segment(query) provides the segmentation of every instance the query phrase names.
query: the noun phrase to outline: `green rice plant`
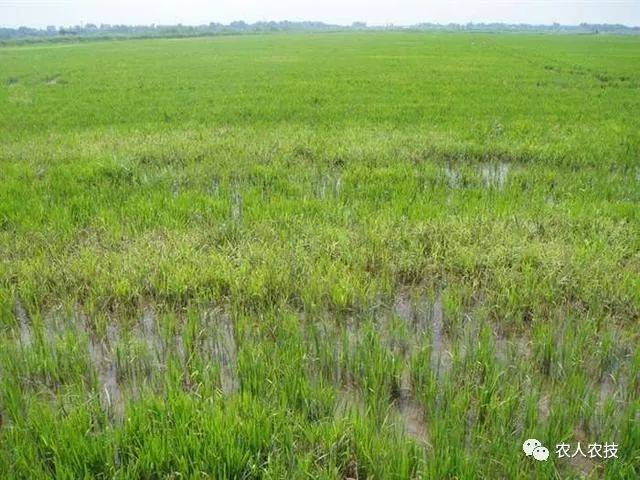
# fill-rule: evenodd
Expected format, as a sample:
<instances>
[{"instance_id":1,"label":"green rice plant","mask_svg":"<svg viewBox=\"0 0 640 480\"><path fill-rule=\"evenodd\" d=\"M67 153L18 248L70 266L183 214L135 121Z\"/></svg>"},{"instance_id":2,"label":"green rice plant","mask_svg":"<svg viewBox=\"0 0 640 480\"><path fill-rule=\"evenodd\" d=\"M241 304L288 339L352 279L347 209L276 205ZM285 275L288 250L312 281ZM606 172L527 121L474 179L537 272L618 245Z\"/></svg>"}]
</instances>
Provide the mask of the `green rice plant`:
<instances>
[{"instance_id":1,"label":"green rice plant","mask_svg":"<svg viewBox=\"0 0 640 480\"><path fill-rule=\"evenodd\" d=\"M640 116L638 38L633 36L383 32L335 34L264 35L8 46L0 47L0 478L637 478L639 473L640 285ZM616 442L617 458L557 457L555 445ZM530 437L540 440L552 453L545 463L523 455L522 443Z\"/></svg>"}]
</instances>

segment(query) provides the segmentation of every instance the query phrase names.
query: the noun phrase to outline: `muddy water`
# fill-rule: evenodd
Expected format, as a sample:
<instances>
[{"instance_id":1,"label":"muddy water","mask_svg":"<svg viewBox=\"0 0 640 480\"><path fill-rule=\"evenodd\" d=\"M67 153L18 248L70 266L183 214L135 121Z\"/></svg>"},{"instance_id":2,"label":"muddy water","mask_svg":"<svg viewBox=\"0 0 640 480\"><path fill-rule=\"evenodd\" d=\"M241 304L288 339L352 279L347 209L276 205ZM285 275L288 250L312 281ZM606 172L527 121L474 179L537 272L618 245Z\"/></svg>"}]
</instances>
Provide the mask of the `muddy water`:
<instances>
[{"instance_id":1,"label":"muddy water","mask_svg":"<svg viewBox=\"0 0 640 480\"><path fill-rule=\"evenodd\" d=\"M431 368L436 371L437 378L441 378L442 373L449 371L451 365L450 358L450 350L449 345L445 344L443 336L443 305L441 295L438 295L432 306L431 313L431 340L432 344L431 357Z\"/></svg>"},{"instance_id":2,"label":"muddy water","mask_svg":"<svg viewBox=\"0 0 640 480\"><path fill-rule=\"evenodd\" d=\"M431 368L439 376L450 368L451 362L451 345L443 334L444 322L442 296L438 294L433 302L424 297L412 302L405 294L396 296L393 312L408 325L412 332L416 334L414 341L421 342L424 335L428 336L431 343Z\"/></svg>"},{"instance_id":3,"label":"muddy water","mask_svg":"<svg viewBox=\"0 0 640 480\"><path fill-rule=\"evenodd\" d=\"M395 311L408 320L398 325L387 311L375 319L374 326L386 348L404 364L397 388L389 405L389 417L400 430L413 439L422 443L428 443L428 431L425 411L421 404L414 398L410 372L409 357L412 351L412 343L415 339L414 328L424 333L427 327L423 317L415 313L414 307L406 296L398 296L396 300ZM333 354L333 363L335 370L331 374L336 390L335 413L336 417L361 416L367 415L366 392L362 391L353 377L354 373L349 371L350 356L355 355L358 349L362 347L367 328L354 317L350 317L331 326L331 322L325 319L313 325L315 338L323 345L331 345L325 353ZM406 327L410 325L409 333Z\"/></svg>"},{"instance_id":4,"label":"muddy water","mask_svg":"<svg viewBox=\"0 0 640 480\"><path fill-rule=\"evenodd\" d=\"M500 364L508 364L512 358L522 358L531 359L533 355L531 347L531 341L524 337L508 338L504 337L494 330L493 338L496 358Z\"/></svg>"},{"instance_id":5,"label":"muddy water","mask_svg":"<svg viewBox=\"0 0 640 480\"><path fill-rule=\"evenodd\" d=\"M360 416L366 415L367 408L365 402L357 388L349 385L346 385L339 388L337 392L335 407L335 411L334 412L337 417Z\"/></svg>"},{"instance_id":6,"label":"muddy water","mask_svg":"<svg viewBox=\"0 0 640 480\"><path fill-rule=\"evenodd\" d=\"M407 367L402 373L398 397L393 404L397 410L400 419L405 433L410 437L416 440L427 443L429 441L428 436L428 430L426 420L426 413L424 407L412 397L413 390L411 382L411 376Z\"/></svg>"},{"instance_id":7,"label":"muddy water","mask_svg":"<svg viewBox=\"0 0 640 480\"><path fill-rule=\"evenodd\" d=\"M20 301L17 301L15 305L15 314L18 324L19 330L19 334L20 342L23 347L27 347L31 345L32 341L32 335L30 327L30 323L28 315L24 307Z\"/></svg>"},{"instance_id":8,"label":"muddy water","mask_svg":"<svg viewBox=\"0 0 640 480\"><path fill-rule=\"evenodd\" d=\"M334 197L339 197L342 187L342 179L340 174L335 174L323 173L320 178L318 187L317 188L317 195L319 199L323 200L327 198Z\"/></svg>"},{"instance_id":9,"label":"muddy water","mask_svg":"<svg viewBox=\"0 0 640 480\"><path fill-rule=\"evenodd\" d=\"M230 196L230 217L232 221L236 222L240 222L242 219L242 199L239 191L237 187L233 187Z\"/></svg>"},{"instance_id":10,"label":"muddy water","mask_svg":"<svg viewBox=\"0 0 640 480\"><path fill-rule=\"evenodd\" d=\"M107 331L106 338L99 338L87 317L80 316L76 324L84 331L88 339L88 351L91 363L94 367L96 372L101 405L104 411L109 415L112 420L119 422L124 418L124 399L121 388L118 382L117 368L115 354L115 350L119 337L119 333L116 325L112 323L107 326Z\"/></svg>"},{"instance_id":11,"label":"muddy water","mask_svg":"<svg viewBox=\"0 0 640 480\"><path fill-rule=\"evenodd\" d=\"M178 334L174 335L173 342L174 340L174 345L177 357L180 364L183 368L186 366L187 357L186 357L184 341L182 335Z\"/></svg>"},{"instance_id":12,"label":"muddy water","mask_svg":"<svg viewBox=\"0 0 640 480\"><path fill-rule=\"evenodd\" d=\"M449 187L453 189L461 188L462 182L462 177L459 171L448 165L444 166L444 172L445 178Z\"/></svg>"},{"instance_id":13,"label":"muddy water","mask_svg":"<svg viewBox=\"0 0 640 480\"><path fill-rule=\"evenodd\" d=\"M229 395L236 393L240 390L240 382L237 369L237 348L232 320L228 314L219 310L211 310L205 315L203 320L205 325L206 333L209 337L207 343L214 361L219 365L220 371L220 381L222 390L224 394Z\"/></svg>"},{"instance_id":14,"label":"muddy water","mask_svg":"<svg viewBox=\"0 0 640 480\"><path fill-rule=\"evenodd\" d=\"M537 408L538 406L538 417L544 421L548 419L551 412L551 398L549 393L542 393L539 398Z\"/></svg>"},{"instance_id":15,"label":"muddy water","mask_svg":"<svg viewBox=\"0 0 640 480\"><path fill-rule=\"evenodd\" d=\"M603 380L597 385L596 385L598 393L598 405L602 407L609 401L615 401L617 400L615 396L618 390L615 379L611 374L604 376Z\"/></svg>"},{"instance_id":16,"label":"muddy water","mask_svg":"<svg viewBox=\"0 0 640 480\"><path fill-rule=\"evenodd\" d=\"M469 316L461 327L463 337L455 337L450 319L445 315L442 296L437 294L432 300L425 296L411 297L406 294L399 294L394 299L393 306L385 305L380 309L386 313L379 318L380 338L401 363L399 383L388 404L389 417L395 426L408 437L426 446L430 445L430 427L425 406L416 395L410 372L411 355L415 348L429 342L431 354L429 361L439 383L451 373L453 353L464 355L472 351L480 324ZM104 337L96 334L95 324L78 313L76 323L63 325L47 321L44 326L47 330L47 340L52 344L55 339L55 329L75 328L86 336L88 355L95 372L96 388L102 408L114 423L123 421L125 409L125 401L136 387L124 382L116 360L116 346L123 340L115 322L108 324ZM337 325L325 317L314 326L319 330L328 358L335 350L335 368L334 381L336 396L335 412L337 416L367 415L367 396L355 384L353 374L343 370L342 356L352 354L362 347L363 330L355 317ZM237 366L238 346L233 322L229 314L219 308L206 312L202 318L203 335L207 339L210 357L219 367L221 389L225 395L232 395L241 389ZM168 349L174 350L162 340L155 314L150 309L143 312L136 329L138 340L145 343L149 352L153 352L156 364L163 368L169 357ZM515 358L532 358L531 342L522 337L504 338L494 331L495 356L501 367L507 365ZM597 408L602 409L608 401L623 402L620 394L623 378L614 372L590 385L595 393ZM33 335L34 327L23 306L18 303L14 307L16 319L15 335L24 347L41 338ZM548 392L542 391L537 405L539 418L546 423L549 419L552 402ZM473 439L472 431L478 420L478 411L471 405L464 420L467 426L467 443ZM184 340L180 333L166 340L175 344L175 353L184 367L186 360ZM577 471L590 472L593 468L592 463L574 464Z\"/></svg>"},{"instance_id":17,"label":"muddy water","mask_svg":"<svg viewBox=\"0 0 640 480\"><path fill-rule=\"evenodd\" d=\"M480 178L484 187L488 189L503 190L507 182L510 169L510 165L503 162L497 163L488 163L480 164L478 168ZM446 183L450 189L459 189L465 187L468 183L461 170L456 168L452 165L444 165L443 172Z\"/></svg>"},{"instance_id":18,"label":"muddy water","mask_svg":"<svg viewBox=\"0 0 640 480\"><path fill-rule=\"evenodd\" d=\"M61 80L61 76L59 75L53 75L48 77L47 77L45 81L46 85L54 85L58 84Z\"/></svg>"},{"instance_id":19,"label":"muddy water","mask_svg":"<svg viewBox=\"0 0 640 480\"><path fill-rule=\"evenodd\" d=\"M488 188L492 188L502 190L506 183L509 171L509 165L501 161L500 163L481 165L481 172L484 185Z\"/></svg>"},{"instance_id":20,"label":"muddy water","mask_svg":"<svg viewBox=\"0 0 640 480\"><path fill-rule=\"evenodd\" d=\"M220 181L218 177L215 177L211 179L207 192L208 191L209 196L210 195L216 197L219 195L220 191Z\"/></svg>"},{"instance_id":21,"label":"muddy water","mask_svg":"<svg viewBox=\"0 0 640 480\"><path fill-rule=\"evenodd\" d=\"M439 295L434 302L430 302L426 297L421 297L416 301L412 301L407 295L398 295L394 300L393 313L404 322L411 334L411 345L401 352L404 354L404 366L401 374L397 397L393 403L398 417L405 433L415 440L425 443L429 443L428 427L426 421L426 413L424 407L414 397L410 369L409 356L413 350L429 337L432 343L431 356L431 366L437 371L441 357L445 349L442 334L443 324L442 301Z\"/></svg>"},{"instance_id":22,"label":"muddy water","mask_svg":"<svg viewBox=\"0 0 640 480\"><path fill-rule=\"evenodd\" d=\"M154 367L160 368L164 367L166 356L166 350L159 331L156 317L152 310L147 308L143 312L141 319L141 330L139 327L135 329L136 336L146 345L148 352L152 354Z\"/></svg>"}]
</instances>

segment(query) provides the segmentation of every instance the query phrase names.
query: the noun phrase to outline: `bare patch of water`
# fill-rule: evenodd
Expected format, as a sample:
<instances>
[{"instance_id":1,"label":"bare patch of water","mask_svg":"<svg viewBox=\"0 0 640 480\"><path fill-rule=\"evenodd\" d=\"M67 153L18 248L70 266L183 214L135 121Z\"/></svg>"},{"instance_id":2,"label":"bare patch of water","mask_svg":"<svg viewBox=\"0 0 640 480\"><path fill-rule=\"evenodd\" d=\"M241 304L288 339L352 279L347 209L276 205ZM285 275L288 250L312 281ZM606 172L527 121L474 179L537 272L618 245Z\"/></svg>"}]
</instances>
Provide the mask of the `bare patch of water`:
<instances>
[{"instance_id":1,"label":"bare patch of water","mask_svg":"<svg viewBox=\"0 0 640 480\"><path fill-rule=\"evenodd\" d=\"M428 329L428 321L431 305L426 297L421 297L418 301L414 302L405 294L400 294L396 296L393 309L396 316L403 320L410 328L414 332L419 335L425 334Z\"/></svg>"},{"instance_id":2,"label":"bare patch of water","mask_svg":"<svg viewBox=\"0 0 640 480\"><path fill-rule=\"evenodd\" d=\"M51 75L47 77L46 77L45 81L46 85L53 86L53 85L57 85L61 80L61 76L57 74L55 75Z\"/></svg>"},{"instance_id":3,"label":"bare patch of water","mask_svg":"<svg viewBox=\"0 0 640 480\"><path fill-rule=\"evenodd\" d=\"M501 335L494 330L494 343L496 359L502 364L510 364L514 358L518 358L531 359L533 354L530 340L522 336L510 338L507 338Z\"/></svg>"},{"instance_id":4,"label":"bare patch of water","mask_svg":"<svg viewBox=\"0 0 640 480\"><path fill-rule=\"evenodd\" d=\"M15 304L15 315L18 322L20 339L21 345L24 347L29 347L32 342L32 335L29 318L27 313L22 303L18 300Z\"/></svg>"},{"instance_id":5,"label":"bare patch of water","mask_svg":"<svg viewBox=\"0 0 640 480\"><path fill-rule=\"evenodd\" d=\"M224 394L229 395L236 393L240 390L240 382L237 369L237 348L235 340L234 329L232 321L229 315L218 310L214 310L208 312L205 316L205 324L211 339L212 354L219 366L221 387Z\"/></svg>"},{"instance_id":6,"label":"bare patch of water","mask_svg":"<svg viewBox=\"0 0 640 480\"><path fill-rule=\"evenodd\" d=\"M185 352L185 348L184 341L182 335L178 334L174 336L174 344L178 360L183 367L186 363L187 358Z\"/></svg>"},{"instance_id":7,"label":"bare patch of water","mask_svg":"<svg viewBox=\"0 0 640 480\"><path fill-rule=\"evenodd\" d=\"M209 185L208 191L209 195L213 196L217 196L219 195L220 187L220 181L218 177L213 177Z\"/></svg>"},{"instance_id":8,"label":"bare patch of water","mask_svg":"<svg viewBox=\"0 0 640 480\"><path fill-rule=\"evenodd\" d=\"M478 417L477 405L472 402L469 406L464 419L465 423L465 448L469 451L473 451L474 447L474 443L473 441L474 437L473 432L474 427L477 423Z\"/></svg>"},{"instance_id":9,"label":"bare patch of water","mask_svg":"<svg viewBox=\"0 0 640 480\"><path fill-rule=\"evenodd\" d=\"M449 187L455 189L460 188L462 183L462 176L460 172L449 165L445 165L444 170L444 174L447 181Z\"/></svg>"},{"instance_id":10,"label":"bare patch of water","mask_svg":"<svg viewBox=\"0 0 640 480\"><path fill-rule=\"evenodd\" d=\"M337 198L339 196L341 191L342 185L342 180L340 175L339 175L334 178L333 186L334 194Z\"/></svg>"},{"instance_id":11,"label":"bare patch of water","mask_svg":"<svg viewBox=\"0 0 640 480\"><path fill-rule=\"evenodd\" d=\"M414 302L405 295L401 294L396 297L394 304L394 313L405 322L415 334L414 341L420 342L425 334L430 335L431 349L431 356L430 363L432 369L439 378L450 370L451 364L451 347L450 343L443 334L444 326L444 318L442 297L439 293L433 302L429 301L424 295Z\"/></svg>"},{"instance_id":12,"label":"bare patch of water","mask_svg":"<svg viewBox=\"0 0 640 480\"><path fill-rule=\"evenodd\" d=\"M165 359L165 348L160 334L158 328L156 316L153 311L147 308L143 312L141 320L142 331L137 331L137 337L145 343L149 352L153 355L156 366L161 368Z\"/></svg>"},{"instance_id":13,"label":"bare patch of water","mask_svg":"<svg viewBox=\"0 0 640 480\"><path fill-rule=\"evenodd\" d=\"M323 200L329 197L339 197L342 185L342 180L340 174L335 174L323 173L320 179L318 189L318 197Z\"/></svg>"},{"instance_id":14,"label":"bare patch of water","mask_svg":"<svg viewBox=\"0 0 640 480\"><path fill-rule=\"evenodd\" d=\"M232 221L236 222L240 222L242 219L242 199L237 187L233 187L230 196L230 217Z\"/></svg>"},{"instance_id":15,"label":"bare patch of water","mask_svg":"<svg viewBox=\"0 0 640 480\"><path fill-rule=\"evenodd\" d=\"M577 454L570 459L570 463L573 469L583 477L590 477L592 473L597 466L596 462L593 459ZM587 452L589 441L588 435L579 427L574 427L574 433L575 443L579 442L582 448Z\"/></svg>"},{"instance_id":16,"label":"bare patch of water","mask_svg":"<svg viewBox=\"0 0 640 480\"><path fill-rule=\"evenodd\" d=\"M601 407L610 401L615 401L616 397L616 391L617 391L615 379L612 375L609 374L604 376L603 380L599 384L597 387L598 393L598 403Z\"/></svg>"},{"instance_id":17,"label":"bare patch of water","mask_svg":"<svg viewBox=\"0 0 640 480\"><path fill-rule=\"evenodd\" d=\"M346 330L348 351L352 352L356 349L361 338L361 333L359 329L356 320L351 317L346 321Z\"/></svg>"},{"instance_id":18,"label":"bare patch of water","mask_svg":"<svg viewBox=\"0 0 640 480\"><path fill-rule=\"evenodd\" d=\"M107 331L106 338L99 338L87 317L79 316L77 323L84 332L88 339L88 349L91 362L96 371L101 405L103 409L110 417L113 421L120 422L124 417L124 401L121 389L118 380L117 369L115 355L115 348L118 342L119 334L116 324L110 323L107 327Z\"/></svg>"},{"instance_id":19,"label":"bare patch of water","mask_svg":"<svg viewBox=\"0 0 640 480\"><path fill-rule=\"evenodd\" d=\"M502 162L487 164L481 166L481 173L485 187L501 190L504 188L507 180L510 167L509 164Z\"/></svg>"},{"instance_id":20,"label":"bare patch of water","mask_svg":"<svg viewBox=\"0 0 640 480\"><path fill-rule=\"evenodd\" d=\"M350 385L346 385L338 389L335 407L335 413L336 417L342 417L342 418L354 415L359 416L364 416L367 410L365 402L357 388Z\"/></svg>"},{"instance_id":21,"label":"bare patch of water","mask_svg":"<svg viewBox=\"0 0 640 480\"><path fill-rule=\"evenodd\" d=\"M547 421L550 415L551 407L551 398L549 393L545 392L540 395L538 402L538 417L545 422Z\"/></svg>"},{"instance_id":22,"label":"bare patch of water","mask_svg":"<svg viewBox=\"0 0 640 480\"><path fill-rule=\"evenodd\" d=\"M431 303L424 295L412 300L408 295L401 293L394 298L393 313L404 325L406 329L401 336L407 337L400 342L387 332L387 341L396 355L404 362L393 404L398 421L406 435L422 443L428 443L428 431L425 411L421 404L414 398L409 359L412 351L422 344L430 330L432 342L441 343L442 323L441 315L438 320L438 324L434 326L433 319L439 315L434 310L435 303ZM386 325L388 331L392 324L387 320Z\"/></svg>"},{"instance_id":23,"label":"bare patch of water","mask_svg":"<svg viewBox=\"0 0 640 480\"><path fill-rule=\"evenodd\" d=\"M403 425L403 430L409 437L422 442L428 443L428 430L426 420L426 413L422 405L413 398L412 393L413 389L411 383L410 373L408 368L403 371L399 389L399 395L395 402L395 406L399 417Z\"/></svg>"},{"instance_id":24,"label":"bare patch of water","mask_svg":"<svg viewBox=\"0 0 640 480\"><path fill-rule=\"evenodd\" d=\"M441 374L441 369L448 371L451 363L446 361L450 354L449 353L445 346L442 333L443 329L443 304L441 295L439 294L434 301L431 312L431 340L432 344L431 357L431 365L439 378Z\"/></svg>"}]
</instances>

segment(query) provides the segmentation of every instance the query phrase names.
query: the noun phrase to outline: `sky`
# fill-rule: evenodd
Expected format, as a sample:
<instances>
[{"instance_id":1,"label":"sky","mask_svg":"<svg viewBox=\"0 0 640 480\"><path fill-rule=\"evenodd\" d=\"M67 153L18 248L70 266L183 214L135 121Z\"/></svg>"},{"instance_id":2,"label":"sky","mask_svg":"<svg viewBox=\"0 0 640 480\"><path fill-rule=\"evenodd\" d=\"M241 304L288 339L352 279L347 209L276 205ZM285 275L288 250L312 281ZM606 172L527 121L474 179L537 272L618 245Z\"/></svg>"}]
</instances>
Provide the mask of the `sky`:
<instances>
[{"instance_id":1,"label":"sky","mask_svg":"<svg viewBox=\"0 0 640 480\"><path fill-rule=\"evenodd\" d=\"M344 25L357 21L364 21L372 25L408 25L425 22L440 23L496 22L513 23L548 24L555 22L564 24L595 23L617 23L640 27L640 0L266 0L6 0L0 0L0 26L16 27L21 25L39 27L50 25L66 26L90 23L127 24L173 24L180 23L194 25L212 22L227 23L236 20L251 22L266 20L312 20Z\"/></svg>"}]
</instances>

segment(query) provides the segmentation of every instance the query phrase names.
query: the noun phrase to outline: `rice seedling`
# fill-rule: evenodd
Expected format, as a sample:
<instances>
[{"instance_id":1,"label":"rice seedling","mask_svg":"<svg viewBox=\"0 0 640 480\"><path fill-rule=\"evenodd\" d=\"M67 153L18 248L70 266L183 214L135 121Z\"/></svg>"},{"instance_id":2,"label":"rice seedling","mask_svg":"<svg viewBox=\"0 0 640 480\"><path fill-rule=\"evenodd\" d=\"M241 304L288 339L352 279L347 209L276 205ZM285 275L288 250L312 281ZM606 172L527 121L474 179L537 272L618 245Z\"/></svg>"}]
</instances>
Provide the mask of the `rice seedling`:
<instances>
[{"instance_id":1,"label":"rice seedling","mask_svg":"<svg viewBox=\"0 0 640 480\"><path fill-rule=\"evenodd\" d=\"M207 478L637 478L640 473L640 182L640 40L636 37L365 32L288 35L284 34L0 47L0 476L4 478ZM556 456L555 444L616 443L617 458ZM521 452L524 440L538 438L552 452L547 462L537 462Z\"/></svg>"}]
</instances>

